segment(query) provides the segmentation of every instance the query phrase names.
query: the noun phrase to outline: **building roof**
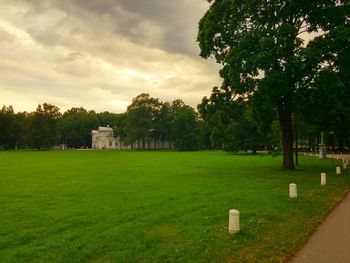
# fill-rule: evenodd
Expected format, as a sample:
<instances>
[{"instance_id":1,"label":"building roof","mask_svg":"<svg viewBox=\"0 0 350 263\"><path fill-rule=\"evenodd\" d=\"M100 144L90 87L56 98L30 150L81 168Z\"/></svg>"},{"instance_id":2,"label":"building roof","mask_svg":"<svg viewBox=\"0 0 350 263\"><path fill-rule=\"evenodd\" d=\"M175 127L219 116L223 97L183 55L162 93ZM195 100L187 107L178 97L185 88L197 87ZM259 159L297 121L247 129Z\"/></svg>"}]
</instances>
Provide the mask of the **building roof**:
<instances>
[{"instance_id":1,"label":"building roof","mask_svg":"<svg viewBox=\"0 0 350 263\"><path fill-rule=\"evenodd\" d=\"M107 132L105 131L109 132L113 132L113 129L110 127L98 127L98 131L100 132L103 131Z\"/></svg>"}]
</instances>

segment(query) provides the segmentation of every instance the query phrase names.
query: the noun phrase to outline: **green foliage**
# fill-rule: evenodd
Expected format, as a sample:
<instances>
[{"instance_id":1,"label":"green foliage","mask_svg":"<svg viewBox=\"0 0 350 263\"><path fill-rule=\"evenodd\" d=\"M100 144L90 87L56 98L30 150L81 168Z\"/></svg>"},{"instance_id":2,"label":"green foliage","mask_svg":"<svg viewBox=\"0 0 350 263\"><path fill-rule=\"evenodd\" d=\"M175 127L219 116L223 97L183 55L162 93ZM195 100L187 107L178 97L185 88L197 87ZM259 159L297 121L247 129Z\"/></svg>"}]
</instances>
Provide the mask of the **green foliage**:
<instances>
[{"instance_id":1,"label":"green foliage","mask_svg":"<svg viewBox=\"0 0 350 263\"><path fill-rule=\"evenodd\" d=\"M96 113L95 111L88 111L82 107L78 108L72 108L61 114L56 106L48 104L39 105L36 111L31 113L14 113L13 108L4 106L0 111L0 145L2 149L26 148L49 149L59 144L64 144L69 148L84 148L91 147L91 131L100 126L111 126L114 131L114 135L120 139L122 144L121 148L125 145L137 143L138 146L143 148L147 145L149 149L153 144L160 143L165 147L165 142L169 143L169 147L175 147L182 150L196 150L210 147L208 140L209 137L206 125L198 120L196 112L182 101L178 99L171 102L162 102L157 98L150 97L149 94L141 94L135 97L125 113L119 114L107 112Z\"/></svg>"},{"instance_id":2,"label":"green foliage","mask_svg":"<svg viewBox=\"0 0 350 263\"><path fill-rule=\"evenodd\" d=\"M170 103L166 102L164 103L159 101L159 99L150 97L149 94L141 94L134 98L132 102L128 107L126 114L126 126L125 130L127 135L126 140L127 143L138 142L139 148L141 144L149 143L151 139L156 143L158 140L170 142L170 147L173 143L176 149L183 150L196 150L204 146L205 127L199 125L197 114L194 109L188 106L181 100L177 99Z\"/></svg>"},{"instance_id":3,"label":"green foliage","mask_svg":"<svg viewBox=\"0 0 350 263\"><path fill-rule=\"evenodd\" d=\"M127 139L129 143L138 142L138 147L141 147L141 141L143 144L143 146L152 139L152 133L154 129L157 115L161 108L161 104L158 99L149 96L149 94L140 94L133 99L127 110L127 120L126 131L128 135Z\"/></svg>"},{"instance_id":4,"label":"green foliage","mask_svg":"<svg viewBox=\"0 0 350 263\"><path fill-rule=\"evenodd\" d=\"M1 145L3 149L14 147L15 141L14 135L15 133L15 115L12 106L3 106L1 110L0 111L0 145Z\"/></svg>"},{"instance_id":5,"label":"green foliage","mask_svg":"<svg viewBox=\"0 0 350 263\"><path fill-rule=\"evenodd\" d=\"M114 135L119 138L122 144L121 147L123 147L123 143L124 144L127 137L127 114L125 113L121 113L123 114L119 114L114 123L113 128Z\"/></svg>"},{"instance_id":6,"label":"green foliage","mask_svg":"<svg viewBox=\"0 0 350 263\"><path fill-rule=\"evenodd\" d=\"M253 110L250 103L239 97L233 97L223 88L214 87L211 95L209 99L204 97L201 104L198 105L198 110L202 118L208 127L210 134L211 146L215 149L223 149L226 151L243 151L252 150L254 153L259 148L270 145L268 132L262 133L257 121L253 115Z\"/></svg>"},{"instance_id":7,"label":"green foliage","mask_svg":"<svg viewBox=\"0 0 350 263\"><path fill-rule=\"evenodd\" d=\"M183 106L177 109L174 113L173 128L173 138L175 143L175 147L180 150L185 151L197 150L199 147L199 130L197 126L197 115L193 108L187 106Z\"/></svg>"},{"instance_id":8,"label":"green foliage","mask_svg":"<svg viewBox=\"0 0 350 263\"><path fill-rule=\"evenodd\" d=\"M61 137L61 142L66 143L68 147L73 148L87 147L91 145L91 130L96 127L96 116L95 112L88 112L85 108L79 107L81 108L72 108L66 111L63 115L59 122Z\"/></svg>"},{"instance_id":9,"label":"green foliage","mask_svg":"<svg viewBox=\"0 0 350 263\"><path fill-rule=\"evenodd\" d=\"M230 125L226 128L225 133L225 151L239 151L243 150L245 151L252 150L254 154L263 144L262 140L263 136L258 127L257 127L255 122L246 118L242 118L239 122L233 120Z\"/></svg>"},{"instance_id":10,"label":"green foliage","mask_svg":"<svg viewBox=\"0 0 350 263\"><path fill-rule=\"evenodd\" d=\"M32 144L34 148L43 149L49 149L55 145L59 142L59 136L58 121L62 114L59 112L59 108L55 106L50 104L45 103L42 105L39 104L36 110L33 114L31 118L30 126L31 132L31 138Z\"/></svg>"}]
</instances>

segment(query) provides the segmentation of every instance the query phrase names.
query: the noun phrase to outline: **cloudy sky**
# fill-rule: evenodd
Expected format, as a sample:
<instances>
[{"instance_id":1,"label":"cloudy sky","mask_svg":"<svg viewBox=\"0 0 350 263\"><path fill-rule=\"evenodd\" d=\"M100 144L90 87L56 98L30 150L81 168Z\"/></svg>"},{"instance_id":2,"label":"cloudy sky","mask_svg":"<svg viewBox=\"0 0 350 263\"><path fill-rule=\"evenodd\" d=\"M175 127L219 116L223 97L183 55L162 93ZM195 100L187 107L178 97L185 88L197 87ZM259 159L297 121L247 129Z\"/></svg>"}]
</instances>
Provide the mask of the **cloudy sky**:
<instances>
[{"instance_id":1,"label":"cloudy sky","mask_svg":"<svg viewBox=\"0 0 350 263\"><path fill-rule=\"evenodd\" d=\"M164 101L180 98L192 106L198 104L203 96L209 95L212 87L220 84L217 65L198 56L199 52L196 40L198 22L208 8L208 3L204 0L179 0L173 1L155 0L0 0L0 105L13 105L16 111L34 111L37 104L46 102L54 104L64 110L72 107L81 106L99 111L123 112L134 96L145 92Z\"/></svg>"}]
</instances>

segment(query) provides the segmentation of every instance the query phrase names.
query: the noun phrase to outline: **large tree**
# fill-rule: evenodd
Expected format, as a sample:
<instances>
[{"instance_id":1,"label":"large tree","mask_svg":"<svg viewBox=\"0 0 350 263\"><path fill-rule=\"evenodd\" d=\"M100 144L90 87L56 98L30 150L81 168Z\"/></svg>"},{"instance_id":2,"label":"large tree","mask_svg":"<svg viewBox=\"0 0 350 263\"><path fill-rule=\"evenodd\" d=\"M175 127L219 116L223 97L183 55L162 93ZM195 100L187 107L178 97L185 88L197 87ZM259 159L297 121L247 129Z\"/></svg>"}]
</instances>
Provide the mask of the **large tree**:
<instances>
[{"instance_id":1,"label":"large tree","mask_svg":"<svg viewBox=\"0 0 350 263\"><path fill-rule=\"evenodd\" d=\"M127 116L126 126L126 130L128 135L127 142L130 143L134 143L136 140L138 144L138 148L141 148L141 142L144 149L147 142L149 149L150 147L150 140L154 138L155 123L160 110L162 105L158 98L154 98L149 96L149 94L141 94L132 99L132 103L128 106L126 114Z\"/></svg>"},{"instance_id":2,"label":"large tree","mask_svg":"<svg viewBox=\"0 0 350 263\"><path fill-rule=\"evenodd\" d=\"M273 1L239 0L208 0L212 3L209 9L199 23L198 41L201 51L200 55L205 58L212 57L223 66L219 73L223 79L223 86L231 92L255 101L263 101L265 105L277 110L282 131L283 153L283 167L287 169L294 169L293 154L293 137L292 114L296 107L297 100L311 84L317 71L326 64L332 63L332 57L323 56L326 43L325 39L330 39L335 31L349 24L349 0L277 0Z\"/></svg>"}]
</instances>

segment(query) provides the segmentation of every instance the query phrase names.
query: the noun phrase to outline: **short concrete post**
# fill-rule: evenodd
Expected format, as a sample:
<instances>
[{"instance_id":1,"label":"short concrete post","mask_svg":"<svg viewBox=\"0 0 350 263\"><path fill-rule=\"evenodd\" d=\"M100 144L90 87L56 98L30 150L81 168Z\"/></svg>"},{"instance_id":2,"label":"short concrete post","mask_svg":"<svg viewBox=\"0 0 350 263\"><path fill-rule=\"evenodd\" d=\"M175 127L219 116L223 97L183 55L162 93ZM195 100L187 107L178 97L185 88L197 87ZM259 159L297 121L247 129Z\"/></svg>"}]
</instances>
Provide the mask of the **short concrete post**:
<instances>
[{"instance_id":1,"label":"short concrete post","mask_svg":"<svg viewBox=\"0 0 350 263\"><path fill-rule=\"evenodd\" d=\"M322 186L326 185L326 173L321 173L321 184Z\"/></svg>"},{"instance_id":2,"label":"short concrete post","mask_svg":"<svg viewBox=\"0 0 350 263\"><path fill-rule=\"evenodd\" d=\"M233 233L231 234L238 233L240 230L240 213L239 211L235 209L231 209L230 211L229 209L229 233Z\"/></svg>"},{"instance_id":3,"label":"short concrete post","mask_svg":"<svg viewBox=\"0 0 350 263\"><path fill-rule=\"evenodd\" d=\"M336 167L336 174L339 175L341 174L341 168L340 167Z\"/></svg>"},{"instance_id":4,"label":"short concrete post","mask_svg":"<svg viewBox=\"0 0 350 263\"><path fill-rule=\"evenodd\" d=\"M292 182L289 186L289 190L290 198L297 198L297 185L293 183Z\"/></svg>"}]
</instances>

